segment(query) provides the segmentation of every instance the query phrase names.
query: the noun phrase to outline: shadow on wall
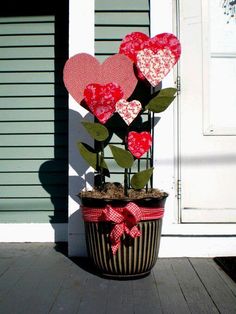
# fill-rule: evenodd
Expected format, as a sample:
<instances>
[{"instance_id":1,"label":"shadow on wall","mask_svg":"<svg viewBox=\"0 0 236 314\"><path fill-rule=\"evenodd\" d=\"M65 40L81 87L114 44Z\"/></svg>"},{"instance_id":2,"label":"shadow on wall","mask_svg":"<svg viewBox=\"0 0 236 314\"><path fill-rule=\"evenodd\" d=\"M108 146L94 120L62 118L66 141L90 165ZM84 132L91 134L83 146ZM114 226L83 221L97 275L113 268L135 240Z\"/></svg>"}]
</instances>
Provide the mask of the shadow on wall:
<instances>
[{"instance_id":1,"label":"shadow on wall","mask_svg":"<svg viewBox=\"0 0 236 314\"><path fill-rule=\"evenodd\" d=\"M88 165L80 155L77 146L78 141L89 143L92 147L92 140L81 124L82 121L92 119L92 115L88 113L84 118L81 114L74 110L69 110L70 131L69 144L69 150L67 155L67 145L59 142L62 138L59 129L60 121L55 122L55 128L59 128L55 134L55 145L54 150L55 158L42 164L39 170L39 177L43 188L47 191L50 196L51 203L54 209L53 215L50 216L50 221L55 231L55 241L61 241L61 235L60 237L61 227L57 224L68 222L68 194L69 196L70 207L69 220L69 234L72 233L84 234L84 228L81 215L79 210L80 204L78 193L88 185L88 184L93 185L93 172L88 172ZM70 173L68 177L68 163L70 166Z\"/></svg>"},{"instance_id":2,"label":"shadow on wall","mask_svg":"<svg viewBox=\"0 0 236 314\"><path fill-rule=\"evenodd\" d=\"M68 0L63 0L61 1L53 1L44 6L43 14L47 14L55 16L54 32L54 61L54 85L54 95L43 95L54 99L54 146L49 147L48 151L53 150L54 155L52 160L52 152L44 157L49 159L41 165L39 171L39 177L42 187L48 194L48 199L45 200L45 206L44 210L51 212L53 214L49 214L49 221L54 229L55 233L55 241L67 241L67 233L66 224L68 220L68 95L63 82L63 68L65 63L68 58Z\"/></svg>"}]
</instances>

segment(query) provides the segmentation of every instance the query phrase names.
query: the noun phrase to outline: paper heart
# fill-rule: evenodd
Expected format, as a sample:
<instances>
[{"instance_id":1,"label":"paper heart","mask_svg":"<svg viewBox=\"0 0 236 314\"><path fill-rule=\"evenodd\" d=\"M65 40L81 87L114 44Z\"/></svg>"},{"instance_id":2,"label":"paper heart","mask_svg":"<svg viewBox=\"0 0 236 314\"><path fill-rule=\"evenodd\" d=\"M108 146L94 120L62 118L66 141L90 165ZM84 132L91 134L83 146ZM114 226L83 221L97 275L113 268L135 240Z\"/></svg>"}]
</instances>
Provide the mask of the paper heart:
<instances>
[{"instance_id":1,"label":"paper heart","mask_svg":"<svg viewBox=\"0 0 236 314\"><path fill-rule=\"evenodd\" d=\"M72 97L79 103L82 101L83 97L84 90L88 84L92 83L105 84L113 82L119 85L122 89L124 94L124 98L128 98L132 93L137 83L137 79L134 73L133 68L133 62L126 56L122 54L116 54L106 59L104 63L100 64L98 60L94 57L88 54L84 53L80 53L68 59L64 67L63 77L65 86Z\"/></svg>"},{"instance_id":2,"label":"paper heart","mask_svg":"<svg viewBox=\"0 0 236 314\"><path fill-rule=\"evenodd\" d=\"M136 63L136 59L137 53L145 48L151 49L153 52L157 52L157 50L162 49L170 49L175 56L178 61L181 53L181 46L179 41L177 37L170 33L162 33L157 35L150 39L146 34L139 32L133 32L125 36L120 45L119 53L123 54L129 57L132 61Z\"/></svg>"},{"instance_id":3,"label":"paper heart","mask_svg":"<svg viewBox=\"0 0 236 314\"><path fill-rule=\"evenodd\" d=\"M118 113L120 115L127 125L130 125L135 118L136 118L140 111L141 111L142 107L141 103L139 101L135 100L129 102L124 99L120 99L116 104L116 110Z\"/></svg>"},{"instance_id":4,"label":"paper heart","mask_svg":"<svg viewBox=\"0 0 236 314\"><path fill-rule=\"evenodd\" d=\"M91 84L87 85L84 91L84 98L87 105L91 111L97 118L100 122L104 124L111 117L114 112L116 108L115 106L118 100L120 100L123 96L123 92L119 85L115 83L109 83L104 85L98 84Z\"/></svg>"},{"instance_id":5,"label":"paper heart","mask_svg":"<svg viewBox=\"0 0 236 314\"><path fill-rule=\"evenodd\" d=\"M152 144L152 137L150 133L145 131L140 133L138 133L134 131L128 133L128 148L131 153L138 159L149 150Z\"/></svg>"},{"instance_id":6,"label":"paper heart","mask_svg":"<svg viewBox=\"0 0 236 314\"><path fill-rule=\"evenodd\" d=\"M173 67L176 62L176 59L174 54L168 49L163 49L158 50L155 54L152 50L148 49L145 49L140 51L137 55L137 66L138 68L144 76L150 83L153 87L157 86L169 72Z\"/></svg>"},{"instance_id":7,"label":"paper heart","mask_svg":"<svg viewBox=\"0 0 236 314\"><path fill-rule=\"evenodd\" d=\"M165 33L159 34L153 37L154 38L149 38L147 35L140 32L134 32L127 35L123 40L120 46L119 52L128 56L137 66L137 55L141 50L148 49L156 53L161 49L162 50L167 49L171 51L175 58L175 63L177 62L180 56L181 52L181 46L179 41L177 37L170 33ZM138 69L138 74L139 78L143 79L145 78Z\"/></svg>"}]
</instances>

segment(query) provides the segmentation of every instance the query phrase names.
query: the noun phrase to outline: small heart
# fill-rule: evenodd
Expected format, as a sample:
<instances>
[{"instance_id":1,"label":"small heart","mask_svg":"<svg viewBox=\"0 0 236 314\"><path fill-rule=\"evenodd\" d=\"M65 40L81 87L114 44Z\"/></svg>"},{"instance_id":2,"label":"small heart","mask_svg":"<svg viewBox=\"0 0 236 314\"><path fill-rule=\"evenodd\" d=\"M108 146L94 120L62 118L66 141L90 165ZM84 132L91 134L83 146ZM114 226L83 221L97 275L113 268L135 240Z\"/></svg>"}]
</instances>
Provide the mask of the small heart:
<instances>
[{"instance_id":1,"label":"small heart","mask_svg":"<svg viewBox=\"0 0 236 314\"><path fill-rule=\"evenodd\" d=\"M118 100L120 100L123 96L123 92L121 88L118 84L114 83L109 83L104 85L93 83L95 84L88 84L84 91L84 98L87 105L91 111L97 118L100 122L104 124L112 115L115 111L115 106Z\"/></svg>"},{"instance_id":2,"label":"small heart","mask_svg":"<svg viewBox=\"0 0 236 314\"><path fill-rule=\"evenodd\" d=\"M131 153L138 159L149 150L152 144L152 137L150 133L145 131L140 133L138 133L134 131L128 133L128 148Z\"/></svg>"},{"instance_id":3,"label":"small heart","mask_svg":"<svg viewBox=\"0 0 236 314\"><path fill-rule=\"evenodd\" d=\"M93 83L103 84L107 84L113 82L119 85L122 89L124 94L124 98L128 98L132 93L137 83L137 79L134 73L133 68L133 63L128 57L123 54L117 54L113 55L108 58L101 64L99 62L96 58L88 54L84 53L80 53L75 55L68 59L64 67L63 75L64 83L68 91L73 98L79 103L82 101L83 97L84 90L88 84Z\"/></svg>"},{"instance_id":4,"label":"small heart","mask_svg":"<svg viewBox=\"0 0 236 314\"><path fill-rule=\"evenodd\" d=\"M176 60L174 54L168 49L163 49L158 50L155 54L152 50L148 49L145 49L140 51L137 55L137 66L138 68L144 76L150 83L153 87L157 86L170 71L173 67L176 62Z\"/></svg>"},{"instance_id":5,"label":"small heart","mask_svg":"<svg viewBox=\"0 0 236 314\"><path fill-rule=\"evenodd\" d=\"M168 49L174 55L175 59L175 63L177 62L180 56L181 52L181 46L179 41L177 37L170 33L165 33L159 34L150 39L146 34L138 32L134 32L125 36L125 37L121 43L119 51L121 53L128 56L137 66L137 56L139 52L145 49L149 49L156 54L159 50L163 50ZM145 78L140 70L138 68L138 74L139 78L143 79Z\"/></svg>"},{"instance_id":6,"label":"small heart","mask_svg":"<svg viewBox=\"0 0 236 314\"><path fill-rule=\"evenodd\" d=\"M116 104L116 112L120 115L127 125L130 125L137 116L141 110L142 108L142 106L140 102L136 100L131 101L129 102L124 99L120 99Z\"/></svg>"}]
</instances>

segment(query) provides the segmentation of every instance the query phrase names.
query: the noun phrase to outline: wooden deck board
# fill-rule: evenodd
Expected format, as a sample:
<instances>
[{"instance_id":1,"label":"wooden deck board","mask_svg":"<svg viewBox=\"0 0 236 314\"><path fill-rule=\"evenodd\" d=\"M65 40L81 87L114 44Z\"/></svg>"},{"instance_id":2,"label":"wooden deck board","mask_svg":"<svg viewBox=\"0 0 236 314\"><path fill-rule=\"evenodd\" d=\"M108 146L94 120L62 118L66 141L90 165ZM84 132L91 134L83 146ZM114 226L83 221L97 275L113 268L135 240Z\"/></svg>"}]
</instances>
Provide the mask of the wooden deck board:
<instances>
[{"instance_id":1,"label":"wooden deck board","mask_svg":"<svg viewBox=\"0 0 236 314\"><path fill-rule=\"evenodd\" d=\"M223 313L227 314L236 313L236 283L229 278L212 259L194 258L175 258L159 259L151 274L147 277L135 280L128 280L124 281L101 278L87 264L79 259L70 259L64 254L56 250L54 244L32 244L0 244L0 313L7 314L30 314L34 313L51 314L63 313L70 314L91 314L95 313L108 314L125 314L132 313L137 314L176 313L180 314L195 313Z\"/></svg>"},{"instance_id":2,"label":"wooden deck board","mask_svg":"<svg viewBox=\"0 0 236 314\"><path fill-rule=\"evenodd\" d=\"M176 276L186 301L191 313L207 313L211 314L215 313L219 313L219 312L215 305L213 301L210 297L208 292L203 285L199 278L197 274L194 270L188 259L184 258L180 259L171 259L170 262L172 266L174 272Z\"/></svg>"},{"instance_id":3,"label":"wooden deck board","mask_svg":"<svg viewBox=\"0 0 236 314\"><path fill-rule=\"evenodd\" d=\"M208 292L213 301L217 307L220 313L235 314L236 312L236 303L235 296L230 289L225 281L219 275L215 268L204 259L190 259L190 260L204 286Z\"/></svg>"},{"instance_id":4,"label":"wooden deck board","mask_svg":"<svg viewBox=\"0 0 236 314\"><path fill-rule=\"evenodd\" d=\"M184 314L191 313L187 303L181 289L180 285L172 267L171 260L169 259L158 259L157 263L153 270L153 274L155 279L157 288L159 293L161 306L164 313L175 313L178 307L178 313Z\"/></svg>"}]
</instances>

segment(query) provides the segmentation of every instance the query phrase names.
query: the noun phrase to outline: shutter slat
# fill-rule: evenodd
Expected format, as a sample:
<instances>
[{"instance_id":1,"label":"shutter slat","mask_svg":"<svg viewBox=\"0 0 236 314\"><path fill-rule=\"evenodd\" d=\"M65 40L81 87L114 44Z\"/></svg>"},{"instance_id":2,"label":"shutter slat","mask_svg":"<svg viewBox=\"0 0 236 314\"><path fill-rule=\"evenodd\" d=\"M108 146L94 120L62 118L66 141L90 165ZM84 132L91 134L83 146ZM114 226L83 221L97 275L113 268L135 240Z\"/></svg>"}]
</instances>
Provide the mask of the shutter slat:
<instances>
[{"instance_id":1,"label":"shutter slat","mask_svg":"<svg viewBox=\"0 0 236 314\"><path fill-rule=\"evenodd\" d=\"M0 23L8 23L6 24L13 23L17 23L34 22L50 22L55 21L55 16L49 15L45 15L41 16L23 16L5 17L0 17Z\"/></svg>"},{"instance_id":2,"label":"shutter slat","mask_svg":"<svg viewBox=\"0 0 236 314\"><path fill-rule=\"evenodd\" d=\"M11 198L13 199L2 198L1 201L1 209L5 211L26 211L30 208L30 211L43 211L54 210L53 202L52 204L49 199L50 198ZM56 197L55 196L54 201L57 205L59 210L66 210L67 198ZM0 212L0 216L1 218L1 214Z\"/></svg>"},{"instance_id":3,"label":"shutter slat","mask_svg":"<svg viewBox=\"0 0 236 314\"><path fill-rule=\"evenodd\" d=\"M147 13L145 12L134 12L136 13L126 12L121 13L113 12L106 12L104 15L104 12L96 12L95 17L95 24L98 25L144 25L149 27L149 17Z\"/></svg>"},{"instance_id":4,"label":"shutter slat","mask_svg":"<svg viewBox=\"0 0 236 314\"><path fill-rule=\"evenodd\" d=\"M55 67L54 64L54 60L20 60L20 62L16 60L0 60L0 72L4 72L11 71L15 72L18 71L54 71Z\"/></svg>"},{"instance_id":5,"label":"shutter slat","mask_svg":"<svg viewBox=\"0 0 236 314\"><path fill-rule=\"evenodd\" d=\"M55 133L55 126L53 121L51 122L39 121L41 122L27 122L27 124L24 122L1 122L0 125L0 134L18 134L16 133L25 134L36 133L40 134L49 133ZM56 129L57 134L62 133L67 133L67 124L68 123L59 121L57 124ZM0 145L1 147L1 142Z\"/></svg>"},{"instance_id":6,"label":"shutter slat","mask_svg":"<svg viewBox=\"0 0 236 314\"><path fill-rule=\"evenodd\" d=\"M14 22L13 24L7 23L6 24L2 23L0 29L0 35L5 35L14 34L12 35L21 34L50 34L55 32L54 26L54 22L48 22L46 23L18 23L16 28L16 24Z\"/></svg>"},{"instance_id":7,"label":"shutter slat","mask_svg":"<svg viewBox=\"0 0 236 314\"><path fill-rule=\"evenodd\" d=\"M11 198L13 197L17 198L26 197L32 198L30 197L35 197L39 198L44 197L42 198L49 197L47 198L54 197L59 197L65 193L66 186L64 185L48 185L44 186L40 185L36 186L32 185L24 186L25 185L13 186L6 186L8 185L1 186L0 184L0 198L4 196L4 198Z\"/></svg>"},{"instance_id":8,"label":"shutter slat","mask_svg":"<svg viewBox=\"0 0 236 314\"><path fill-rule=\"evenodd\" d=\"M46 223L50 222L53 223L65 223L67 220L67 214L66 210L62 211L57 210L59 211L55 212L54 210L48 211L50 210L31 211L23 211L19 213L19 211L14 211L0 212L0 219L1 223L30 223L35 222Z\"/></svg>"},{"instance_id":9,"label":"shutter slat","mask_svg":"<svg viewBox=\"0 0 236 314\"><path fill-rule=\"evenodd\" d=\"M61 120L67 120L67 115L65 111L64 110L42 109L17 109L9 110L11 109L8 109L4 110L0 110L0 121L54 121L55 116L57 117L58 121Z\"/></svg>"},{"instance_id":10,"label":"shutter slat","mask_svg":"<svg viewBox=\"0 0 236 314\"><path fill-rule=\"evenodd\" d=\"M54 108L56 104L56 108L60 108L65 109L65 107L67 102L65 97L56 96L56 97L50 96L52 97L23 97L25 96L19 97L12 97L8 96L10 97L0 97L0 109L6 109L10 108L13 109L20 108L24 109L25 108ZM0 119L1 121L1 116L3 112L1 112Z\"/></svg>"},{"instance_id":11,"label":"shutter slat","mask_svg":"<svg viewBox=\"0 0 236 314\"><path fill-rule=\"evenodd\" d=\"M61 160L54 160L50 161L46 160L0 160L0 173L3 172L8 172L12 173L17 172L38 172L43 165L47 162L50 162L50 167L47 168L47 172L63 172L68 170L67 161ZM2 181L1 182L3 185Z\"/></svg>"},{"instance_id":12,"label":"shutter slat","mask_svg":"<svg viewBox=\"0 0 236 314\"><path fill-rule=\"evenodd\" d=\"M51 46L55 44L54 35L32 35L34 36L28 35L29 36L21 35L16 35L6 36L8 35L1 36L0 34L0 47L3 46L9 47L12 46L20 47L31 46L42 46L46 45L47 46Z\"/></svg>"},{"instance_id":13,"label":"shutter slat","mask_svg":"<svg viewBox=\"0 0 236 314\"><path fill-rule=\"evenodd\" d=\"M14 72L16 73L1 73L0 78L0 84L3 83L9 83L7 84L14 83L21 83L19 84L26 83L53 83L55 79L54 77L54 73L52 72L47 72L35 73L37 72L29 73L20 73ZM1 48L0 50L1 52Z\"/></svg>"},{"instance_id":14,"label":"shutter slat","mask_svg":"<svg viewBox=\"0 0 236 314\"><path fill-rule=\"evenodd\" d=\"M57 140L57 144L60 143L60 145L66 145L67 141L67 135L64 135L60 134L56 136L56 139L54 134L26 134L22 135L14 134L9 134L7 135L0 135L0 146L8 146L13 147L13 146L17 147L22 146L37 146L35 147L44 146L54 146L56 143Z\"/></svg>"},{"instance_id":15,"label":"shutter slat","mask_svg":"<svg viewBox=\"0 0 236 314\"><path fill-rule=\"evenodd\" d=\"M9 159L7 160L22 159L27 159L25 160L34 159L51 159L55 158L60 159L65 159L66 161L67 155L66 145L65 147L61 147L9 147L0 147L0 160ZM0 172L4 170L5 169L0 169Z\"/></svg>"},{"instance_id":16,"label":"shutter slat","mask_svg":"<svg viewBox=\"0 0 236 314\"><path fill-rule=\"evenodd\" d=\"M54 88L55 90L54 84L17 84L7 84L3 85L0 85L0 97L4 97L8 95L11 95L11 97L22 96L53 96L54 94Z\"/></svg>"},{"instance_id":17,"label":"shutter slat","mask_svg":"<svg viewBox=\"0 0 236 314\"><path fill-rule=\"evenodd\" d=\"M149 8L149 0L128 0L130 1L124 0L114 1L100 0L96 0L95 2L95 6L96 10L104 10L108 11L113 10L111 11L122 10L148 10Z\"/></svg>"},{"instance_id":18,"label":"shutter slat","mask_svg":"<svg viewBox=\"0 0 236 314\"><path fill-rule=\"evenodd\" d=\"M24 59L31 58L35 58L33 59L42 58L53 58L54 56L54 47L22 47L18 48L12 47L14 48L1 48L0 51L0 59L13 59L26 58Z\"/></svg>"},{"instance_id":19,"label":"shutter slat","mask_svg":"<svg viewBox=\"0 0 236 314\"><path fill-rule=\"evenodd\" d=\"M147 27L143 26L133 27L129 26L117 27L109 26L105 27L101 26L96 26L95 29L95 33L96 39L108 39L106 40L117 39L122 40L127 34L135 31L138 32L140 32L148 34L148 30Z\"/></svg>"},{"instance_id":20,"label":"shutter slat","mask_svg":"<svg viewBox=\"0 0 236 314\"><path fill-rule=\"evenodd\" d=\"M42 183L39 178L39 175L36 173L5 173L1 174L1 180L3 180L5 185L13 185L11 186L18 185L23 185L27 182L28 185L41 185ZM61 185L61 182L67 182L67 173L65 172L63 173L51 173L51 174L47 176L47 184L50 184Z\"/></svg>"}]
</instances>

